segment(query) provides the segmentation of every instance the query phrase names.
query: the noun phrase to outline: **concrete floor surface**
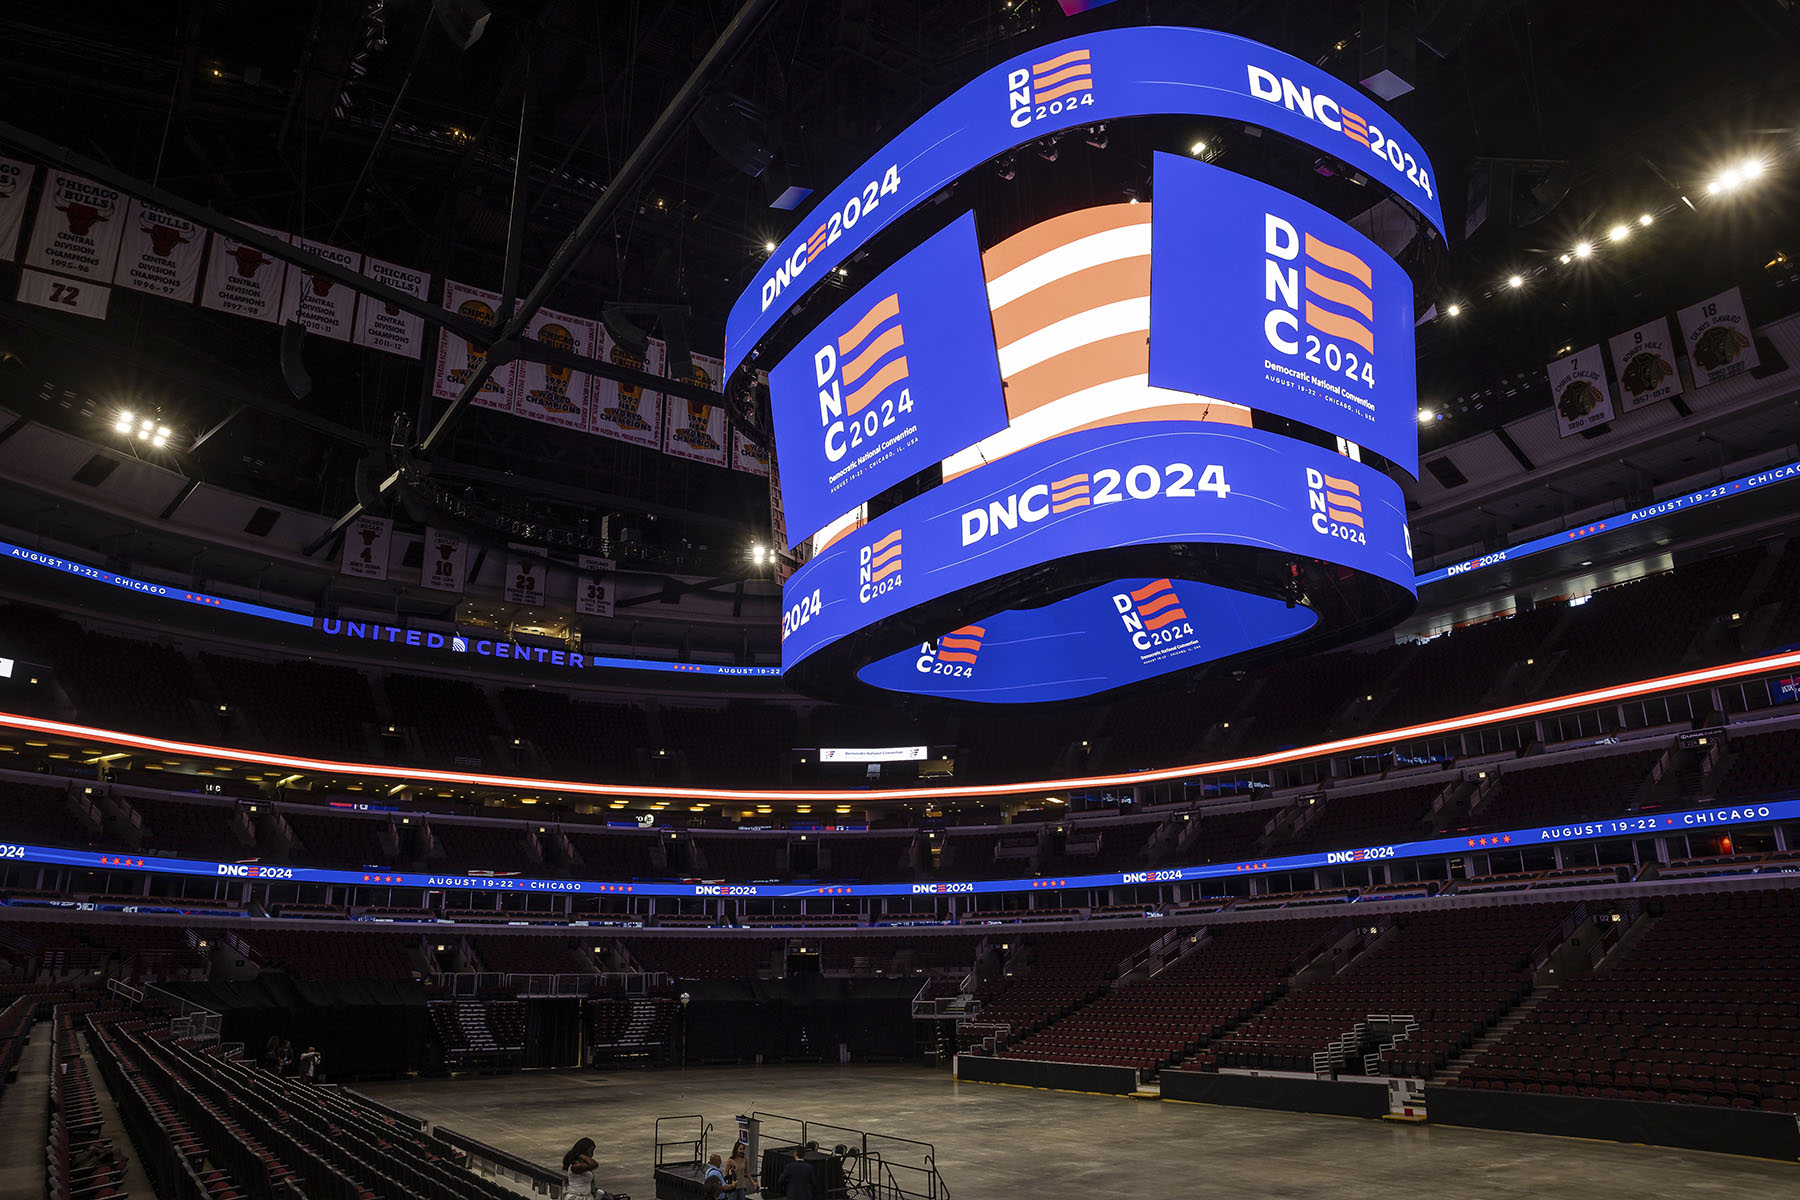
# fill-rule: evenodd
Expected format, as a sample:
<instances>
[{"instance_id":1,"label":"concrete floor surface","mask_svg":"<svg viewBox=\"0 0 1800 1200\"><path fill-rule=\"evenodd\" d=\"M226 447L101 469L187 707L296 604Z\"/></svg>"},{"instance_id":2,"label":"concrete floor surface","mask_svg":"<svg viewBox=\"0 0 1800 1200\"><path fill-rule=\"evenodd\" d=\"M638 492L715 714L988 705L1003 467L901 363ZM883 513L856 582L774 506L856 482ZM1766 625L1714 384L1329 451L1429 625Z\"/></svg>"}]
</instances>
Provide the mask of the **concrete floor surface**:
<instances>
[{"instance_id":1,"label":"concrete floor surface","mask_svg":"<svg viewBox=\"0 0 1800 1200\"><path fill-rule=\"evenodd\" d=\"M861 1065L744 1067L620 1073L530 1072L511 1076L367 1084L358 1091L552 1168L579 1136L595 1138L601 1186L650 1200L653 1124L656 1117L701 1112L715 1127L710 1147L727 1154L735 1136L734 1116L752 1109L933 1143L953 1200L1021 1197L1240 1198L1261 1197L1382 1200L1411 1196L1443 1200L1559 1200L1661 1200L1666 1197L1794 1197L1800 1200L1800 1165L1685 1151L1521 1134L1065 1093L954 1081L944 1069Z\"/></svg>"}]
</instances>

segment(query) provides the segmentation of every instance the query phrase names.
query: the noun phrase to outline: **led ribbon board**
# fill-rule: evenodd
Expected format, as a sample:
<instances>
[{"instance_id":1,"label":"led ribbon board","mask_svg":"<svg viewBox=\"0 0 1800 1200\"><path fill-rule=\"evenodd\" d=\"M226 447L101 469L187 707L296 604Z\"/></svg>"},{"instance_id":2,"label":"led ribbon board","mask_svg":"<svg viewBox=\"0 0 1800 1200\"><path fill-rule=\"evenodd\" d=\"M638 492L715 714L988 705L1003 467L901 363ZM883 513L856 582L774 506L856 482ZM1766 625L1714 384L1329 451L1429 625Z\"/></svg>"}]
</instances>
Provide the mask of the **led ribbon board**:
<instances>
[{"instance_id":1,"label":"led ribbon board","mask_svg":"<svg viewBox=\"0 0 1800 1200\"><path fill-rule=\"evenodd\" d=\"M963 214L859 290L770 371L769 384L789 545L801 542L873 496L1007 426L1007 416L973 214Z\"/></svg>"},{"instance_id":2,"label":"led ribbon board","mask_svg":"<svg viewBox=\"0 0 1800 1200\"><path fill-rule=\"evenodd\" d=\"M1412 282L1406 273L1379 247L1329 214L1266 184L1179 155L1157 154L1154 159L1149 385L1224 400L1288 417L1369 448L1417 475L1417 400Z\"/></svg>"},{"instance_id":3,"label":"led ribbon board","mask_svg":"<svg viewBox=\"0 0 1800 1200\"><path fill-rule=\"evenodd\" d=\"M1680 812L1638 814L1620 818L1302 854L1258 860L1050 878L1019 878L960 882L898 883L625 882L403 872L353 871L291 866L215 862L55 848L0 841L0 861L26 862L88 870L125 870L153 874L290 882L551 894L625 894L654 897L754 896L772 898L986 894L1175 883L1254 874L1326 868L1383 861L1596 841L1612 837L1707 831L1800 819L1800 800L1751 803ZM183 904L180 900L144 897L145 906ZM193 901L190 906L203 907L209 901Z\"/></svg>"},{"instance_id":4,"label":"led ribbon board","mask_svg":"<svg viewBox=\"0 0 1800 1200\"><path fill-rule=\"evenodd\" d=\"M991 704L1065 700L1125 686L1309 633L1340 637L1349 618L1337 609L1295 606L1247 583L1258 562L1303 558L1331 564L1336 595L1359 595L1354 620L1390 621L1411 607L1411 558L1401 490L1388 477L1333 452L1252 429L1204 423L1151 421L1080 430L1026 447L916 497L834 543L793 574L784 591L783 666L789 679L804 690L858 693L872 689ZM908 565L889 587L873 580L876 547L898 548Z\"/></svg>"},{"instance_id":5,"label":"led ribbon board","mask_svg":"<svg viewBox=\"0 0 1800 1200\"><path fill-rule=\"evenodd\" d=\"M1138 27L1109 30L1067 39L1016 56L977 76L907 128L819 203L775 251L729 313L726 330L725 371L729 375L805 292L869 242L878 232L968 171L1014 147L1064 129L1127 117L1162 114L1205 115L1260 125L1313 146L1377 180L1427 219L1442 235L1445 229L1430 163L1416 140L1352 85L1303 61L1246 39L1208 30L1174 27Z\"/></svg>"}]
</instances>

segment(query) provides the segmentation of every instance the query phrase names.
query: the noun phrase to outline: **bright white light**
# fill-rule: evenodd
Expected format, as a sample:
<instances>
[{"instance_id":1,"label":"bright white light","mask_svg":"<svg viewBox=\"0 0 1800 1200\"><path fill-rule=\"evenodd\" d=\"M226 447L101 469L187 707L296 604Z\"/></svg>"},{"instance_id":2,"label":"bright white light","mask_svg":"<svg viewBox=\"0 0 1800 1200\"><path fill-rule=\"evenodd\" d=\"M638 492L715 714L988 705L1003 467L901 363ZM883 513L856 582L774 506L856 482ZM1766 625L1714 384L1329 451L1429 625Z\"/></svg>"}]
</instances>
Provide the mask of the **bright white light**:
<instances>
[{"instance_id":1,"label":"bright white light","mask_svg":"<svg viewBox=\"0 0 1800 1200\"><path fill-rule=\"evenodd\" d=\"M1578 243L1574 248L1574 255L1579 258L1587 258L1593 253L1593 246L1591 242L1585 240Z\"/></svg>"},{"instance_id":2,"label":"bright white light","mask_svg":"<svg viewBox=\"0 0 1800 1200\"><path fill-rule=\"evenodd\" d=\"M117 432L122 433L130 433L133 427L133 420L131 414L124 412L118 419L114 427Z\"/></svg>"},{"instance_id":3,"label":"bright white light","mask_svg":"<svg viewBox=\"0 0 1800 1200\"><path fill-rule=\"evenodd\" d=\"M156 432L158 436L165 439L170 435L171 431L165 426L159 426Z\"/></svg>"},{"instance_id":4,"label":"bright white light","mask_svg":"<svg viewBox=\"0 0 1800 1200\"><path fill-rule=\"evenodd\" d=\"M1568 264L1572 261L1570 255L1566 253L1559 256L1559 261L1563 264Z\"/></svg>"},{"instance_id":5,"label":"bright white light","mask_svg":"<svg viewBox=\"0 0 1800 1200\"><path fill-rule=\"evenodd\" d=\"M1644 213L1639 215L1638 224L1643 227L1649 227L1653 222L1653 217L1648 213Z\"/></svg>"},{"instance_id":6,"label":"bright white light","mask_svg":"<svg viewBox=\"0 0 1800 1200\"><path fill-rule=\"evenodd\" d=\"M1197 140L1190 148L1190 154L1196 156L1204 154L1207 149L1207 143L1203 140Z\"/></svg>"},{"instance_id":7,"label":"bright white light","mask_svg":"<svg viewBox=\"0 0 1800 1200\"><path fill-rule=\"evenodd\" d=\"M1739 165L1738 170L1740 177L1743 181L1751 181L1760 177L1763 171L1763 162L1759 159L1749 159Z\"/></svg>"},{"instance_id":8,"label":"bright white light","mask_svg":"<svg viewBox=\"0 0 1800 1200\"><path fill-rule=\"evenodd\" d=\"M1509 277L1507 281L1509 286L1516 289L1522 287L1524 281L1522 275L1514 274Z\"/></svg>"},{"instance_id":9,"label":"bright white light","mask_svg":"<svg viewBox=\"0 0 1800 1200\"><path fill-rule=\"evenodd\" d=\"M1453 303L1448 305L1446 312L1448 316L1453 317L1459 316L1462 310L1459 304Z\"/></svg>"},{"instance_id":10,"label":"bright white light","mask_svg":"<svg viewBox=\"0 0 1800 1200\"><path fill-rule=\"evenodd\" d=\"M1420 408L1417 415L1419 423L1428 423L1434 419L1434 413L1428 408Z\"/></svg>"},{"instance_id":11,"label":"bright white light","mask_svg":"<svg viewBox=\"0 0 1800 1200\"><path fill-rule=\"evenodd\" d=\"M168 435L163 432L159 432L151 439L153 445L157 447L161 447L165 446L168 440Z\"/></svg>"},{"instance_id":12,"label":"bright white light","mask_svg":"<svg viewBox=\"0 0 1800 1200\"><path fill-rule=\"evenodd\" d=\"M1717 179L1708 183L1705 190L1710 195L1717 195L1722 189L1722 185Z\"/></svg>"},{"instance_id":13,"label":"bright white light","mask_svg":"<svg viewBox=\"0 0 1800 1200\"><path fill-rule=\"evenodd\" d=\"M1613 226L1609 231L1608 235L1611 240L1617 242L1625 240L1631 235L1631 228L1622 223Z\"/></svg>"},{"instance_id":14,"label":"bright white light","mask_svg":"<svg viewBox=\"0 0 1800 1200\"><path fill-rule=\"evenodd\" d=\"M772 253L776 250L777 244L771 240L764 243L764 251L767 253Z\"/></svg>"}]
</instances>

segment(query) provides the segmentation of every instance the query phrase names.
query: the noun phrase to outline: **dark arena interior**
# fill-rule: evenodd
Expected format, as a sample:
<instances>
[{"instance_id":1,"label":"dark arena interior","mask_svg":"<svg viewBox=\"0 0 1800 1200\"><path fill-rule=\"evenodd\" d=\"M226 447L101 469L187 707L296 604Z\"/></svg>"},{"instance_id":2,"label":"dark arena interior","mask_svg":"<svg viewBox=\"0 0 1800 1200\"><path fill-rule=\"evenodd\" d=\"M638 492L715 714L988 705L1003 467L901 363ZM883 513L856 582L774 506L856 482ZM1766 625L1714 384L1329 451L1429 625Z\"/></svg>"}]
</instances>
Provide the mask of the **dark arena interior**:
<instances>
[{"instance_id":1,"label":"dark arena interior","mask_svg":"<svg viewBox=\"0 0 1800 1200\"><path fill-rule=\"evenodd\" d=\"M334 0L68 5L12 0L0 22L0 1200L385 1200L1110 1197L1554 1198L1800 1195L1800 7L1791 0L917 0Z\"/></svg>"}]
</instances>

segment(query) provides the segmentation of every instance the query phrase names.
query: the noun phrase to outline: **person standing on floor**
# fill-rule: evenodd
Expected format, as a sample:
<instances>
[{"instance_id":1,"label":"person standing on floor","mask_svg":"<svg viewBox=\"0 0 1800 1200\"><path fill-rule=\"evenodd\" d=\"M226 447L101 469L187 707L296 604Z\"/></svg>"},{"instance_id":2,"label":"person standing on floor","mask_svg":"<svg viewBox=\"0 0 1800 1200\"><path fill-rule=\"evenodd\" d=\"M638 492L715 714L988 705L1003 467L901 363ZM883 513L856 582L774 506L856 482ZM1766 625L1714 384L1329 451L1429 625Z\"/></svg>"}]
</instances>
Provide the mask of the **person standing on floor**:
<instances>
[{"instance_id":1,"label":"person standing on floor","mask_svg":"<svg viewBox=\"0 0 1800 1200\"><path fill-rule=\"evenodd\" d=\"M315 1046L308 1046L306 1051L301 1055L299 1060L301 1077L306 1084L315 1084L319 1081L322 1056Z\"/></svg>"},{"instance_id":2,"label":"person standing on floor","mask_svg":"<svg viewBox=\"0 0 1800 1200\"><path fill-rule=\"evenodd\" d=\"M805 1147L796 1145L793 1152L794 1160L785 1167L779 1179L778 1187L787 1200L824 1200L813 1166L804 1159Z\"/></svg>"}]
</instances>

